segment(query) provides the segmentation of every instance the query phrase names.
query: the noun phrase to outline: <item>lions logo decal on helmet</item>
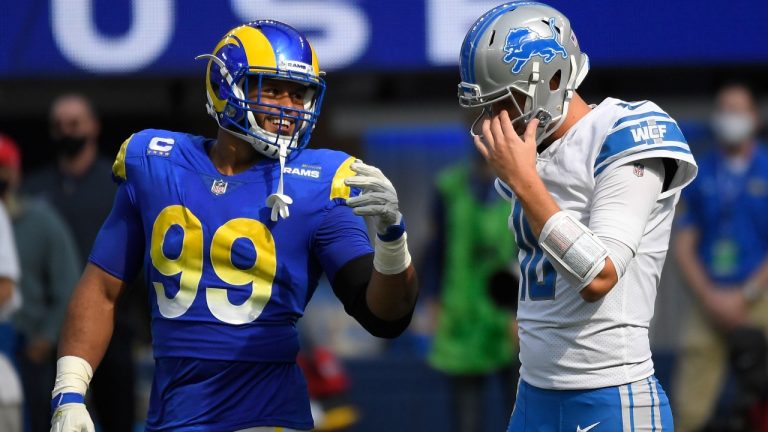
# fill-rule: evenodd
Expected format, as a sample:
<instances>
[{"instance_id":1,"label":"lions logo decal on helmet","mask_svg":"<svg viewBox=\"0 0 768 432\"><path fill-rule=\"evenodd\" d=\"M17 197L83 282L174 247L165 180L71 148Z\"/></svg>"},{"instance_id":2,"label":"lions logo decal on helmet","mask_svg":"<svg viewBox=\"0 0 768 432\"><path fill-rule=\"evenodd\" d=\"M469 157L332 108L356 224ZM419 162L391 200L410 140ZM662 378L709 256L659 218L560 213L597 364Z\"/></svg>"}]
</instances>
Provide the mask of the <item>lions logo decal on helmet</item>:
<instances>
[{"instance_id":1,"label":"lions logo decal on helmet","mask_svg":"<svg viewBox=\"0 0 768 432\"><path fill-rule=\"evenodd\" d=\"M549 24L551 32L551 37L543 37L531 29L526 27L511 29L507 35L504 50L506 54L502 60L506 63L510 63L514 62L511 72L515 73L519 73L528 61L534 56L541 56L545 63L550 63L559 53L565 59L568 55L565 49L557 40L557 32L554 25L555 19L550 17Z\"/></svg>"}]
</instances>

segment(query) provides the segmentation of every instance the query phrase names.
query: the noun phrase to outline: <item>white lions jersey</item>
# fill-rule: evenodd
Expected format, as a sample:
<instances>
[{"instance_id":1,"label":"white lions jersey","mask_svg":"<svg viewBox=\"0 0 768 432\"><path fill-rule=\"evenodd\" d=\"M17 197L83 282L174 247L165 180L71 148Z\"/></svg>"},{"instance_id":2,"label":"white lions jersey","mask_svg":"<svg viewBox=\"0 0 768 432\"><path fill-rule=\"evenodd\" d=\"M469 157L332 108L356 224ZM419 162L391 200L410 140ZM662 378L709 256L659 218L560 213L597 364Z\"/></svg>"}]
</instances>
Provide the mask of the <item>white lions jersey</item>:
<instances>
[{"instance_id":1,"label":"white lions jersey","mask_svg":"<svg viewBox=\"0 0 768 432\"><path fill-rule=\"evenodd\" d=\"M598 388L625 384L647 378L654 373L647 328L653 315L657 287L668 247L674 209L682 188L695 178L697 167L685 139L676 122L656 105L647 101L629 103L609 97L575 124L568 132L538 156L537 171L558 205L585 225L590 226L591 203L597 180L613 169L631 162L651 158L665 158L665 184L652 210L633 257L615 287L602 299L592 304L584 301L575 287L557 273L540 247L527 222L520 203L515 200L509 222L518 242L521 273L518 316L520 344L521 378L535 387L561 390Z\"/></svg>"}]
</instances>

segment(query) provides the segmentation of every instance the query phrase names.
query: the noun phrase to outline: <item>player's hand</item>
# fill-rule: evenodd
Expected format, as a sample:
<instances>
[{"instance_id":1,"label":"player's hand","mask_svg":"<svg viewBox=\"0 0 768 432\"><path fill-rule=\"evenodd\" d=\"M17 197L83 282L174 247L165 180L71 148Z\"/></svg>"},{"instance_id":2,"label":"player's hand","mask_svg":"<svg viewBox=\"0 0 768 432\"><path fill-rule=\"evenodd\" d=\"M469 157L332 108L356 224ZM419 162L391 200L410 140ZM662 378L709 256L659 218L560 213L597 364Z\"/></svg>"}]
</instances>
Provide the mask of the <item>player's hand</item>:
<instances>
[{"instance_id":1,"label":"player's hand","mask_svg":"<svg viewBox=\"0 0 768 432\"><path fill-rule=\"evenodd\" d=\"M349 166L357 175L345 179L345 185L358 188L362 191L360 195L347 200L347 205L352 208L354 213L371 219L379 235L383 236L387 234L390 227L399 226L402 221L402 215L399 210L397 193L393 185L378 168L366 164L358 159Z\"/></svg>"},{"instance_id":2,"label":"player's hand","mask_svg":"<svg viewBox=\"0 0 768 432\"><path fill-rule=\"evenodd\" d=\"M51 421L51 432L94 432L94 425L84 403L84 397L93 374L90 364L83 358L71 355L66 355L57 360L57 371L51 404L53 415Z\"/></svg>"},{"instance_id":3,"label":"player's hand","mask_svg":"<svg viewBox=\"0 0 768 432\"><path fill-rule=\"evenodd\" d=\"M536 160L537 156L536 147L536 134L539 120L535 118L529 121L522 137L518 135L506 110L501 110L499 113L483 120L482 125L482 135L474 136L474 143L477 149L491 166L499 178L515 190L528 178L536 175Z\"/></svg>"},{"instance_id":4,"label":"player's hand","mask_svg":"<svg viewBox=\"0 0 768 432\"><path fill-rule=\"evenodd\" d=\"M83 403L68 403L63 405L58 406L54 412L51 423L51 432L95 432L94 425L86 408Z\"/></svg>"},{"instance_id":5,"label":"player's hand","mask_svg":"<svg viewBox=\"0 0 768 432\"><path fill-rule=\"evenodd\" d=\"M717 325L726 330L729 330L744 324L746 320L747 312L747 305L746 300L742 292L737 288L715 288L708 293L704 299L704 306L709 316Z\"/></svg>"}]
</instances>

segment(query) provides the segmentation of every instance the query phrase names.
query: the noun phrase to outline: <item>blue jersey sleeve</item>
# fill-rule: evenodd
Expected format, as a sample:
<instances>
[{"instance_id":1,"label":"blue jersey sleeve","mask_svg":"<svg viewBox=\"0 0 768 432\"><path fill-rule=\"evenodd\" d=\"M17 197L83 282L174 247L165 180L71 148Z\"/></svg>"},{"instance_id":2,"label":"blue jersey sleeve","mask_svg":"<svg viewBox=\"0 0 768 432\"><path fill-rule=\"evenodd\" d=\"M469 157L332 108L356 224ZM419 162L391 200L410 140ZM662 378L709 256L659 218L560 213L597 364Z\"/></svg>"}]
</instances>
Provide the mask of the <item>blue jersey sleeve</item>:
<instances>
[{"instance_id":1,"label":"blue jersey sleeve","mask_svg":"<svg viewBox=\"0 0 768 432\"><path fill-rule=\"evenodd\" d=\"M316 230L314 238L314 248L315 254L327 276L329 281L333 281L337 271L352 259L373 252L365 223L363 218L354 214L348 206L342 204L331 207L327 212Z\"/></svg>"},{"instance_id":2,"label":"blue jersey sleeve","mask_svg":"<svg viewBox=\"0 0 768 432\"><path fill-rule=\"evenodd\" d=\"M89 257L89 261L113 276L124 281L131 281L141 268L144 254L145 238L140 215L135 205L135 201L128 182L122 182L118 188L111 212L102 226L98 234Z\"/></svg>"}]
</instances>

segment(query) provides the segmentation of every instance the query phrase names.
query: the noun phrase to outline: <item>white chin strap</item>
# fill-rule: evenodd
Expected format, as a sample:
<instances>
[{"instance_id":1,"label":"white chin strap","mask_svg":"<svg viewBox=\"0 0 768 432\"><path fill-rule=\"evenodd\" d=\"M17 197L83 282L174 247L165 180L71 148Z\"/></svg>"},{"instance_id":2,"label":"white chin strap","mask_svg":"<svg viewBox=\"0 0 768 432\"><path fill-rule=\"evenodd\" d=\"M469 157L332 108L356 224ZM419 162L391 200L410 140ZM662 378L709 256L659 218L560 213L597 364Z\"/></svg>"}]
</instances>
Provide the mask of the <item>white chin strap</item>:
<instances>
[{"instance_id":1,"label":"white chin strap","mask_svg":"<svg viewBox=\"0 0 768 432\"><path fill-rule=\"evenodd\" d=\"M280 140L279 144L280 146L279 152L280 174L277 191L266 198L266 205L272 209L271 216L271 220L274 222L278 221L278 216L284 219L289 218L289 211L288 206L293 203L292 198L284 193L284 168L287 155L288 143L291 141L285 140Z\"/></svg>"},{"instance_id":2,"label":"white chin strap","mask_svg":"<svg viewBox=\"0 0 768 432\"><path fill-rule=\"evenodd\" d=\"M287 137L272 133L265 130L258 125L252 112L247 111L246 115L251 126L250 131L255 134L269 139L274 142L276 141L278 146L278 157L280 165L279 181L277 191L268 196L265 202L268 207L272 209L271 218L272 222L277 222L279 218L285 219L289 217L289 211L288 206L293 203L292 198L284 193L284 173L285 161L290 151L290 145L293 141L293 136ZM245 135L247 139L257 151L264 152L258 148L263 143L253 137ZM266 154L270 157L274 157L274 151L272 155Z\"/></svg>"},{"instance_id":3,"label":"white chin strap","mask_svg":"<svg viewBox=\"0 0 768 432\"><path fill-rule=\"evenodd\" d=\"M289 211L288 206L293 203L292 198L284 193L284 173L285 161L290 151L290 146L292 139L281 137L277 137L278 147L277 155L280 165L280 169L278 186L276 192L268 196L265 202L268 207L272 209L271 216L271 220L274 222L278 221L278 216L284 219L289 218ZM268 155L261 147L264 143L249 135L239 133L230 129L222 127L223 130L243 140L248 142L258 151L268 157L274 158L274 152ZM265 131L261 130L262 134L276 135ZM250 129L261 128L257 125ZM252 116L250 112L247 115Z\"/></svg>"}]
</instances>

